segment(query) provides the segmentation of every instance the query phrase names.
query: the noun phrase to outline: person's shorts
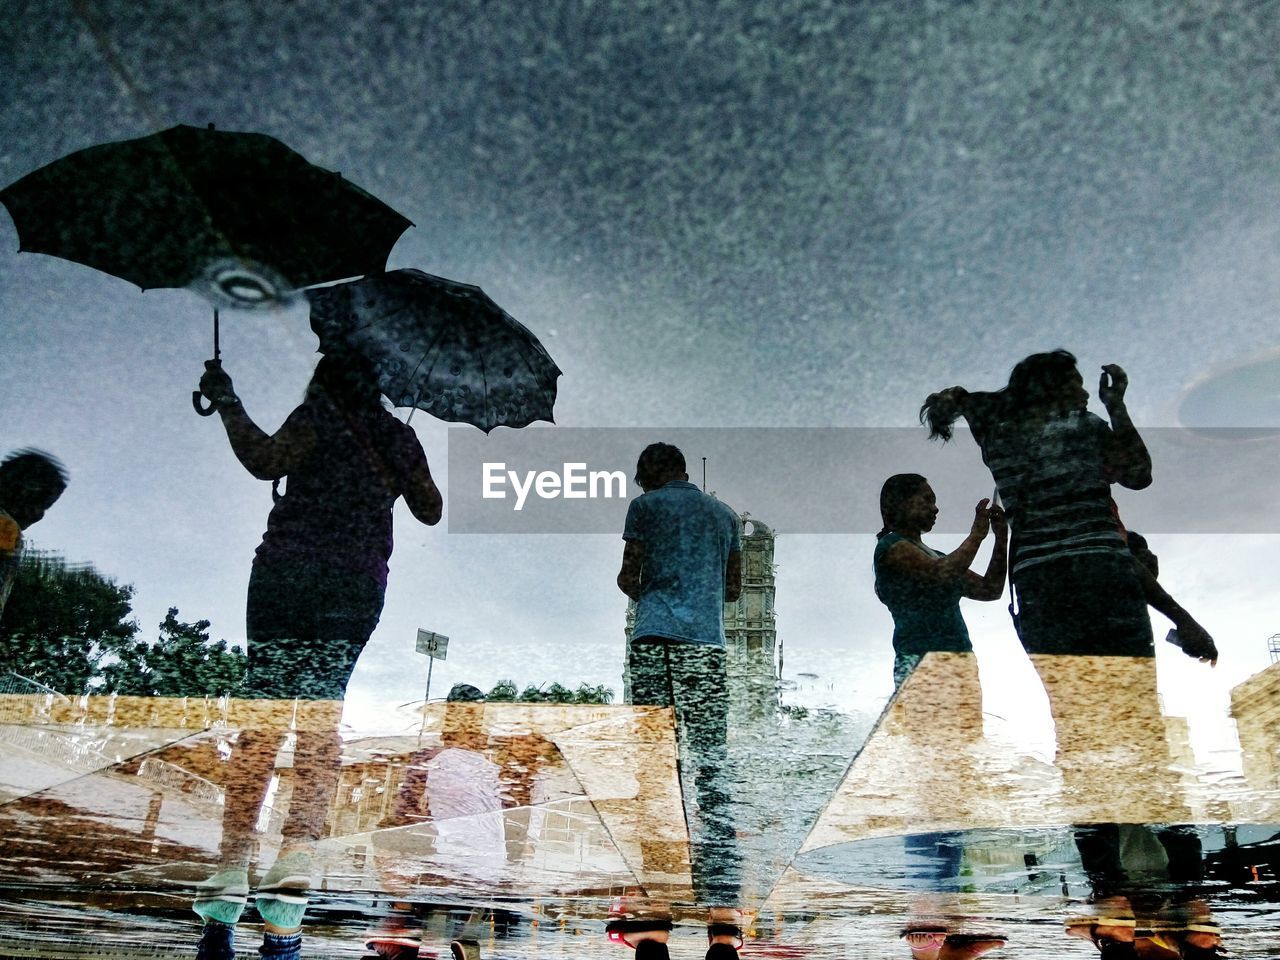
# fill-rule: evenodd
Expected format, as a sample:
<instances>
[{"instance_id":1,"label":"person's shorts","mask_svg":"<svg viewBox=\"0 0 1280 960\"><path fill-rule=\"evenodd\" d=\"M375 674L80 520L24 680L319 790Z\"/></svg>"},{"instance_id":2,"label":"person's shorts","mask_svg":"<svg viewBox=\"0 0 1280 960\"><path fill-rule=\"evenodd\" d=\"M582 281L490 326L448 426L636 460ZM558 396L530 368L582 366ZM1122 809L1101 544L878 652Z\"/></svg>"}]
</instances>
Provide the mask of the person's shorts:
<instances>
[{"instance_id":1,"label":"person's shorts","mask_svg":"<svg viewBox=\"0 0 1280 960\"><path fill-rule=\"evenodd\" d=\"M1149 657L1154 655L1151 624L1145 597L1132 557L1128 553L1073 556L1049 561L1020 572L1015 582L1018 607L1018 631L1024 649L1030 654L1106 655L1114 656Z\"/></svg>"},{"instance_id":2,"label":"person's shorts","mask_svg":"<svg viewBox=\"0 0 1280 960\"><path fill-rule=\"evenodd\" d=\"M386 587L372 579L350 571L306 565L254 565L249 582L247 608L248 669L242 695L252 698L275 699L341 700L358 657L380 619Z\"/></svg>"}]
</instances>

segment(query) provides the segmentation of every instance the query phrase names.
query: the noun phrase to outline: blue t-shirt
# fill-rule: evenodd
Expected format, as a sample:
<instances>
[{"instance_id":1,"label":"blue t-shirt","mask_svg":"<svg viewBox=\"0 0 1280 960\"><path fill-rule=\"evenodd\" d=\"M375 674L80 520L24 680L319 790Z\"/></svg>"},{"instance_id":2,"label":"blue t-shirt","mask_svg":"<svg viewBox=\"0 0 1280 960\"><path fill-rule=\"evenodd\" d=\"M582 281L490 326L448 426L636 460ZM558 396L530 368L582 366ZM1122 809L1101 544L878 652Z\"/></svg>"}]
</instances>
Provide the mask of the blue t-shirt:
<instances>
[{"instance_id":1,"label":"blue t-shirt","mask_svg":"<svg viewBox=\"0 0 1280 960\"><path fill-rule=\"evenodd\" d=\"M723 615L725 570L730 553L740 552L740 522L733 510L687 481L672 481L637 498L629 504L623 539L644 545L640 594L632 636L636 639L649 636L724 647Z\"/></svg>"},{"instance_id":2,"label":"blue t-shirt","mask_svg":"<svg viewBox=\"0 0 1280 960\"><path fill-rule=\"evenodd\" d=\"M882 562L889 549L907 538L895 533L888 533L878 540L874 553L875 588L877 595L893 615L895 625L893 643L896 654L922 654L933 651L967 653L973 650L959 604L963 591L961 576L944 583L933 583L919 577L894 571ZM945 555L920 543L921 548L929 555L938 558Z\"/></svg>"}]
</instances>

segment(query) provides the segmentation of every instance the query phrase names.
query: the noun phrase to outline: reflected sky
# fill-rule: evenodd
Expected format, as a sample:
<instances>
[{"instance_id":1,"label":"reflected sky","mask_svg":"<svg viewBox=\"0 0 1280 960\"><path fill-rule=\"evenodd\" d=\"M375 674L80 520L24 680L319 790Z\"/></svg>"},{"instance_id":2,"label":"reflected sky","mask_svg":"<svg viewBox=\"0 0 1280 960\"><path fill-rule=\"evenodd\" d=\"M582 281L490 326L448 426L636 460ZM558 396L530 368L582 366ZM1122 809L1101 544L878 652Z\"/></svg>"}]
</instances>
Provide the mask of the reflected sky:
<instances>
[{"instance_id":1,"label":"reflected sky","mask_svg":"<svg viewBox=\"0 0 1280 960\"><path fill-rule=\"evenodd\" d=\"M1064 345L1078 355L1090 390L1099 364L1118 361L1131 374L1130 408L1141 427L1275 427L1280 115L1280 22L1264 3L1064 3L1033 10L994 2L562 3L519 5L352 3L57 3L34 0L0 24L0 180L6 184L72 150L181 123L266 132L366 188L414 221L388 262L476 284L538 336L563 371L555 415L559 426L682 427L910 427L926 394L954 383L994 389L1023 354ZM134 611L148 639L171 605L233 643L242 641L248 565L270 503L268 488L240 470L215 424L193 416L188 399L210 350L209 304L189 291L138 289L78 265L18 251L13 223L0 215L0 397L6 450L33 444L58 454L72 473L68 493L33 533L34 542L135 586ZM612 584L621 549L617 534L456 536L400 515L385 613L348 692L347 737L404 734L393 708L423 696L427 663L412 650L419 626L451 636L449 659L435 664L435 697L456 682L606 684L620 694L625 600ZM873 595L869 534L803 534L781 527L776 553L785 704L838 714L828 745L786 748L822 758L784 836L799 846L891 695L891 619ZM1230 690L1270 664L1274 537L1173 531L1152 536L1166 586L1216 636L1223 659L1211 672L1158 641L1156 686L1167 716L1185 718L1189 757L1210 785L1237 784L1248 766L1229 715ZM1053 714L1000 604L964 606L982 672L986 741L1031 764L1055 764ZM225 364L259 423L277 425L302 397L317 347L301 301L270 310L222 312ZM822 953L823 936L849 939L857 893L800 933L790 900L759 923L780 945ZM1271 473L1224 476L1188 490L1155 463L1156 484L1192 511L1197 497L1268 503ZM157 717L90 741L113 764L190 734ZM412 423L448 496L448 428L421 413ZM990 486L971 489L937 487L943 516L961 517ZM828 491L860 516L875 504L872 488ZM927 469L935 455L919 431L920 461L884 463L882 474ZM977 448L964 439L944 453L981 470ZM1275 437L1261 436L1247 461L1264 463ZM707 488L734 487L713 458ZM1196 822L1244 820L1207 806ZM875 930L897 937L897 906ZM1141 493L1124 493L1121 512L1140 511ZM960 538L941 533L929 542L949 550ZM1064 938L1063 956L1094 949ZM65 761L84 774L78 746ZM792 856L754 850L763 863Z\"/></svg>"}]
</instances>

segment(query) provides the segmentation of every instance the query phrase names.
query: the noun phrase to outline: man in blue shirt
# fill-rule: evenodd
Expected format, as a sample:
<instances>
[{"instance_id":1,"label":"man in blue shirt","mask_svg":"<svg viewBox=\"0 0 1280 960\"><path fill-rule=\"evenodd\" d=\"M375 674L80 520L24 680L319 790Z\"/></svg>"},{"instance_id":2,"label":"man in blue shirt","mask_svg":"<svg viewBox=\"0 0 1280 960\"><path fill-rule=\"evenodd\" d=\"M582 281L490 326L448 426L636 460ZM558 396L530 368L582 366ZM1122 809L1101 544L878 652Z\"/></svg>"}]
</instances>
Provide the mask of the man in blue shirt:
<instances>
[{"instance_id":1,"label":"man in blue shirt","mask_svg":"<svg viewBox=\"0 0 1280 960\"><path fill-rule=\"evenodd\" d=\"M637 606L629 657L632 704L674 707L678 734L694 761L699 829L690 828L695 890L701 902L731 904L737 899L738 858L726 776L728 709L723 604L736 601L741 593L740 521L732 509L689 483L683 453L671 444L655 443L644 449L638 460L635 479L644 493L630 503L624 531L625 548L617 585Z\"/></svg>"}]
</instances>

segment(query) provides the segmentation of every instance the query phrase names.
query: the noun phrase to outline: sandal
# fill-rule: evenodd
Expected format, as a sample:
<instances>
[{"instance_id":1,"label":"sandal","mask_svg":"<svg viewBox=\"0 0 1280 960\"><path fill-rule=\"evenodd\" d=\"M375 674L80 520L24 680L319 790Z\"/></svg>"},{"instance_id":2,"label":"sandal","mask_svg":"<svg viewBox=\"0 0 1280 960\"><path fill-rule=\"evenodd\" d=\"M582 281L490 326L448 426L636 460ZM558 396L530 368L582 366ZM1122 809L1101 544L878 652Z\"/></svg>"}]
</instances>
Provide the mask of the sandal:
<instances>
[{"instance_id":1,"label":"sandal","mask_svg":"<svg viewBox=\"0 0 1280 960\"><path fill-rule=\"evenodd\" d=\"M634 950L637 945L626 938L628 934L648 932L670 932L674 926L673 922L669 920L638 918L632 919L621 919L610 921L606 927L607 936L610 942L622 944Z\"/></svg>"},{"instance_id":2,"label":"sandal","mask_svg":"<svg viewBox=\"0 0 1280 960\"><path fill-rule=\"evenodd\" d=\"M737 940L736 944L732 945L735 950L743 950L744 942L742 928L736 924L726 923L711 923L706 927L709 944L713 938L719 936L732 936Z\"/></svg>"}]
</instances>

